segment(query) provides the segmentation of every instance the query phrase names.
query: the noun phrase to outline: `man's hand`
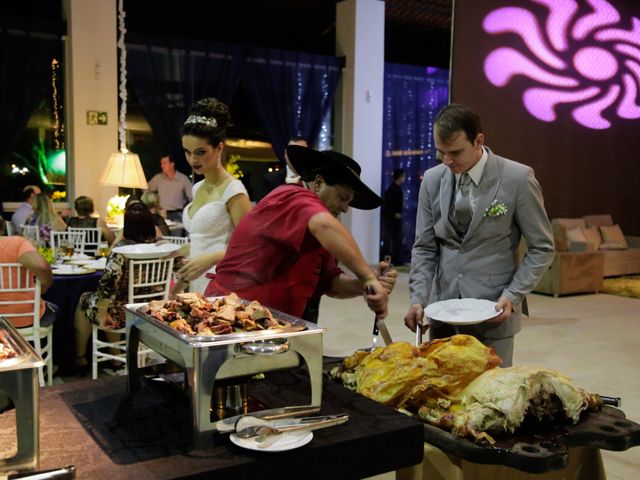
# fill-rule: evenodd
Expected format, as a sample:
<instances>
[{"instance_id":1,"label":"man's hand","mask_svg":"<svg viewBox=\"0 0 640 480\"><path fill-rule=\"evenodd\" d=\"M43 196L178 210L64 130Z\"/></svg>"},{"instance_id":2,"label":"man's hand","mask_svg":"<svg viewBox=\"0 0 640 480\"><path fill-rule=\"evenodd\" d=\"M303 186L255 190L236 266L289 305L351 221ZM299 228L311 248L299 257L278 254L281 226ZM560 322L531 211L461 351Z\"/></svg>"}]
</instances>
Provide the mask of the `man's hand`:
<instances>
[{"instance_id":1,"label":"man's hand","mask_svg":"<svg viewBox=\"0 0 640 480\"><path fill-rule=\"evenodd\" d=\"M498 301L495 307L496 311L502 310L502 313L488 320L487 319L487 323L500 323L505 321L511 316L513 308L512 302L508 298L503 296Z\"/></svg>"},{"instance_id":2,"label":"man's hand","mask_svg":"<svg viewBox=\"0 0 640 480\"><path fill-rule=\"evenodd\" d=\"M376 313L377 316L381 319L386 318L388 311L388 296L385 289L377 279L370 279L365 282L363 286L364 294L364 298L369 308Z\"/></svg>"},{"instance_id":3,"label":"man's hand","mask_svg":"<svg viewBox=\"0 0 640 480\"><path fill-rule=\"evenodd\" d=\"M429 327L429 324L422 324L424 317L424 310L421 304L412 304L409 309L404 319L405 325L412 331L416 332L416 326L420 325L423 333L427 331Z\"/></svg>"},{"instance_id":4,"label":"man's hand","mask_svg":"<svg viewBox=\"0 0 640 480\"><path fill-rule=\"evenodd\" d=\"M385 289L387 294L391 294L395 286L398 273L395 269L391 268L389 264L385 262L379 262L375 270L375 274L378 280ZM388 271L384 272L388 267Z\"/></svg>"}]
</instances>

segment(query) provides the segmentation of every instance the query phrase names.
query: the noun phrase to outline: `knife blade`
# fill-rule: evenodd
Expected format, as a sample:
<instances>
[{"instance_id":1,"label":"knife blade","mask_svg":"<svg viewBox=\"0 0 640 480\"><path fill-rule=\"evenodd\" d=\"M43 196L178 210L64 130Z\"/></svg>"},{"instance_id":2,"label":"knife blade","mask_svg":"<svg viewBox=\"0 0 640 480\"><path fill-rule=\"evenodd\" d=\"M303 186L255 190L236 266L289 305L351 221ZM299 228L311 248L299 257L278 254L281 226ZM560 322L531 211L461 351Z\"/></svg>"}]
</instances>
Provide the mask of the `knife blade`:
<instances>
[{"instance_id":1,"label":"knife blade","mask_svg":"<svg viewBox=\"0 0 640 480\"><path fill-rule=\"evenodd\" d=\"M377 346L379 333L382 331L383 339L386 345L389 345L392 341L387 327L383 320L379 319L377 315L375 315L374 320L372 336L372 347L374 350ZM391 262L392 260L390 255L386 255L383 259L389 266L381 271L381 275L385 275L391 267Z\"/></svg>"}]
</instances>

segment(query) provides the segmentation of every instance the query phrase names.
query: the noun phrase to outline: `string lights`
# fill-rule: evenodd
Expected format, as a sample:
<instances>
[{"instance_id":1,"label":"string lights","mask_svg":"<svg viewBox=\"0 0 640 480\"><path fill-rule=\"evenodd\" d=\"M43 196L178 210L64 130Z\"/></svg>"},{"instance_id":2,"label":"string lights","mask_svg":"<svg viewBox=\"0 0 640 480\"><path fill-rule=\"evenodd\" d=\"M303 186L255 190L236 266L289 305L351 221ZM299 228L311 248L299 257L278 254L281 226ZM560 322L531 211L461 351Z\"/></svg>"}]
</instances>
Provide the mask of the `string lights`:
<instances>
[{"instance_id":1,"label":"string lights","mask_svg":"<svg viewBox=\"0 0 640 480\"><path fill-rule=\"evenodd\" d=\"M52 96L52 110L53 118L54 138L55 150L64 150L64 142L59 139L64 137L64 125L60 120L60 111L62 108L58 101L57 78L57 72L60 67L59 61L55 58L53 58L51 64L51 74Z\"/></svg>"}]
</instances>

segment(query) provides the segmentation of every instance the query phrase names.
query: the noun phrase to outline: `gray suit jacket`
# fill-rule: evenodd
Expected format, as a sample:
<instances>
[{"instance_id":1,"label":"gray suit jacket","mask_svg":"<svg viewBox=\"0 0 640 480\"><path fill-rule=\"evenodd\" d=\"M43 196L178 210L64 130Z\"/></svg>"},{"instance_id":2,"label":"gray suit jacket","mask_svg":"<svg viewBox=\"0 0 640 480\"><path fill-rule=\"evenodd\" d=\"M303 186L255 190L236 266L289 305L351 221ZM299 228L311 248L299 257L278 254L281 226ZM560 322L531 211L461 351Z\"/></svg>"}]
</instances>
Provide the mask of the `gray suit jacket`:
<instances>
[{"instance_id":1,"label":"gray suit jacket","mask_svg":"<svg viewBox=\"0 0 640 480\"><path fill-rule=\"evenodd\" d=\"M473 216L466 235L461 239L452 226L448 216L456 179L447 167L441 164L426 171L420 188L416 226L416 239L413 247L410 280L411 303L425 306L436 301L457 298L478 298L496 301L503 295L513 302L514 310L510 319L498 325L485 323L457 328L459 332L492 338L512 337L520 329L521 303L525 295L530 293L553 260L554 246L551 226L544 208L541 190L531 167L497 156L488 149L488 159L481 179L476 189L476 201ZM507 206L507 213L497 216L486 216L485 212L494 200ZM518 251L521 235L526 239L527 250L522 263L518 262ZM437 330L440 322L433 322L433 328Z\"/></svg>"}]
</instances>

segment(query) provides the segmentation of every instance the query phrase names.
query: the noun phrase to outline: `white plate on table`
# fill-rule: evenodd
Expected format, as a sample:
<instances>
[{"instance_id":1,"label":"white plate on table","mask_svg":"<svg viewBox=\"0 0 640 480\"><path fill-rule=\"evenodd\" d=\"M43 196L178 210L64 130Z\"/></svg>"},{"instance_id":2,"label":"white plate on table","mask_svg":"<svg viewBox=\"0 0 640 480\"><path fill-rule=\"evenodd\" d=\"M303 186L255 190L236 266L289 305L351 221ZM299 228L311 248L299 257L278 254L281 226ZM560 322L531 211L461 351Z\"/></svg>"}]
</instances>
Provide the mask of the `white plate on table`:
<instances>
[{"instance_id":1,"label":"white plate on table","mask_svg":"<svg viewBox=\"0 0 640 480\"><path fill-rule=\"evenodd\" d=\"M72 256L65 256L64 255L63 260L67 262L73 262L89 260L93 260L95 258L85 254L74 253Z\"/></svg>"},{"instance_id":2,"label":"white plate on table","mask_svg":"<svg viewBox=\"0 0 640 480\"><path fill-rule=\"evenodd\" d=\"M145 259L162 258L180 249L181 246L173 243L163 243L161 244L142 244L126 245L113 248L112 251L121 254L127 258L136 259Z\"/></svg>"},{"instance_id":3,"label":"white plate on table","mask_svg":"<svg viewBox=\"0 0 640 480\"><path fill-rule=\"evenodd\" d=\"M106 263L107 257L103 257L98 259L90 261L89 261L84 265L85 267L86 268L98 270L104 270L106 267Z\"/></svg>"},{"instance_id":4,"label":"white plate on table","mask_svg":"<svg viewBox=\"0 0 640 480\"><path fill-rule=\"evenodd\" d=\"M87 265L92 263L96 260L92 259L85 259L83 260L69 260L65 261L66 264L75 265Z\"/></svg>"},{"instance_id":5,"label":"white plate on table","mask_svg":"<svg viewBox=\"0 0 640 480\"><path fill-rule=\"evenodd\" d=\"M427 306L425 310L425 314L428 318L446 323L458 325L467 325L481 323L498 315L502 312L495 310L496 303L491 301L482 299L465 298L463 299L453 299L436 302Z\"/></svg>"},{"instance_id":6,"label":"white plate on table","mask_svg":"<svg viewBox=\"0 0 640 480\"><path fill-rule=\"evenodd\" d=\"M53 275L80 275L89 274L95 272L95 269L87 268L82 266L74 265L67 265L66 264L55 266L52 270Z\"/></svg>"},{"instance_id":7,"label":"white plate on table","mask_svg":"<svg viewBox=\"0 0 640 480\"><path fill-rule=\"evenodd\" d=\"M238 437L234 432L230 436L231 442L241 447L257 451L272 452L277 452L295 449L307 444L313 439L313 432L309 431L293 431L291 432L277 434L280 438L273 443L269 442L267 446L262 447L260 442L255 439L258 437L242 438Z\"/></svg>"}]
</instances>

